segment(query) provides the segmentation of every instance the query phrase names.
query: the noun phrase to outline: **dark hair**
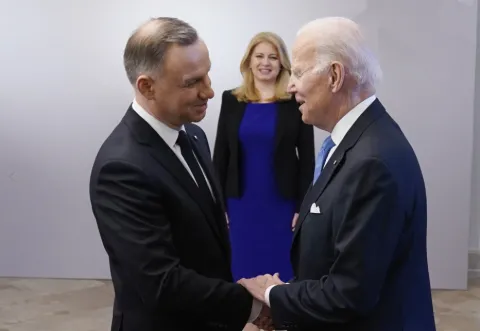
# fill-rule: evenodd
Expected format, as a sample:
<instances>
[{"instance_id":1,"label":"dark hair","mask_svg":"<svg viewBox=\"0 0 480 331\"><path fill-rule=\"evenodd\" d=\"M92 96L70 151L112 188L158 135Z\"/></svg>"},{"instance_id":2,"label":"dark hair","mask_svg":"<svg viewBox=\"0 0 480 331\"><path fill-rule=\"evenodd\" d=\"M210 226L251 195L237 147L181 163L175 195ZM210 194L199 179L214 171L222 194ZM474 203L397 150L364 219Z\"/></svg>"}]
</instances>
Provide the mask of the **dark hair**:
<instances>
[{"instance_id":1,"label":"dark hair","mask_svg":"<svg viewBox=\"0 0 480 331\"><path fill-rule=\"evenodd\" d=\"M139 75L147 73L152 74L161 69L162 64L166 53L170 46L175 44L185 46L191 45L199 39L197 31L187 23L177 18L165 17L161 17L151 19L135 30L128 40L124 52L124 65L128 79L133 86Z\"/></svg>"}]
</instances>

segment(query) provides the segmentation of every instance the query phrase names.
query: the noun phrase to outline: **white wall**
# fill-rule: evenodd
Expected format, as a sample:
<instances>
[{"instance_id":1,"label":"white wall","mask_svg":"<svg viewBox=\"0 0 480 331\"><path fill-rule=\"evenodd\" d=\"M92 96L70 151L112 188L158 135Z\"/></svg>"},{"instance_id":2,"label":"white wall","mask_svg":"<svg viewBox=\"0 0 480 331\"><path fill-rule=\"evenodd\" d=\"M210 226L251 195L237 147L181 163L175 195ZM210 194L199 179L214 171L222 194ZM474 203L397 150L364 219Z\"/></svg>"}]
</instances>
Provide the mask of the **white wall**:
<instances>
[{"instance_id":1,"label":"white wall","mask_svg":"<svg viewBox=\"0 0 480 331\"><path fill-rule=\"evenodd\" d=\"M133 95L122 68L122 49L131 31L150 16L178 16L196 27L209 45L213 67L211 76L217 96L211 103L207 117L201 124L213 145L221 92L236 85L240 78L238 66L247 42L256 33L262 30L276 31L291 46L297 29L308 21L321 16L340 15L353 18L364 24L383 65L385 80L377 93L387 108L400 124L416 150L425 174L429 200L429 254L432 283L435 288L462 288L466 286L467 256L472 161L474 74L476 39L476 1L402 0L313 0L284 4L275 0L234 2L230 1L179 1L175 2L142 0L123 2L108 0L88 1L18 0L0 11L2 50L0 54L2 79L0 83L0 153L0 276L82 277L109 278L109 271L106 258L89 205L88 180L93 159L101 143L124 114ZM326 135L322 132L317 132L317 144Z\"/></svg>"},{"instance_id":2,"label":"white wall","mask_svg":"<svg viewBox=\"0 0 480 331\"><path fill-rule=\"evenodd\" d=\"M474 116L474 132L473 155L472 180L471 211L469 246L472 251L480 251L480 204L478 203L480 199L480 21L477 20L477 37L476 57L475 80ZM480 11L480 5L477 9L477 18Z\"/></svg>"}]
</instances>

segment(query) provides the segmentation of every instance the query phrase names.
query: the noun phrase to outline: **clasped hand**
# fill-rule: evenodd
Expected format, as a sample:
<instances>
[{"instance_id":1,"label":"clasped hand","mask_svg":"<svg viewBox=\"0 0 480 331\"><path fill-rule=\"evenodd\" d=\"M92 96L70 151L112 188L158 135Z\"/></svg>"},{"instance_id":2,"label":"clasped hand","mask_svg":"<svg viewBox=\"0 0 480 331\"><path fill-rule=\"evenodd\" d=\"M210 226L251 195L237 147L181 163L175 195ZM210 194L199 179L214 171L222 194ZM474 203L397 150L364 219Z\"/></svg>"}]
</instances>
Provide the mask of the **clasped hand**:
<instances>
[{"instance_id":1,"label":"clasped hand","mask_svg":"<svg viewBox=\"0 0 480 331\"><path fill-rule=\"evenodd\" d=\"M263 304L261 312L259 316L253 323L259 328L265 330L274 330L274 328L270 313L270 309L267 304L265 296L265 292L270 286L283 284L284 282L279 279L278 273L273 275L267 274L258 276L254 278L246 279L244 278L239 280L238 283L245 287L251 294L254 298Z\"/></svg>"}]
</instances>

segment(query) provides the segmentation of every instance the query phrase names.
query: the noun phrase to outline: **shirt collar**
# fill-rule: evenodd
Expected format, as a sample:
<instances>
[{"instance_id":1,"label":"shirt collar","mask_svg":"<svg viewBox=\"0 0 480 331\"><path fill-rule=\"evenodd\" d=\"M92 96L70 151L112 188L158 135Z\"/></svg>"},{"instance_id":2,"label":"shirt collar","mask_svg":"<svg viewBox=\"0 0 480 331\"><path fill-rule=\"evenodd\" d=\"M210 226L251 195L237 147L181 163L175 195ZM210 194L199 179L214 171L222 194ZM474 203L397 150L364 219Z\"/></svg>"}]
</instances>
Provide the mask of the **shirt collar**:
<instances>
[{"instance_id":1,"label":"shirt collar","mask_svg":"<svg viewBox=\"0 0 480 331\"><path fill-rule=\"evenodd\" d=\"M337 147L341 142L347 133L356 121L371 104L375 101L376 97L377 96L373 95L366 99L361 102L350 111L342 117L332 130L331 137Z\"/></svg>"},{"instance_id":2,"label":"shirt collar","mask_svg":"<svg viewBox=\"0 0 480 331\"><path fill-rule=\"evenodd\" d=\"M169 146L172 148L175 146L179 134L179 130L173 129L157 119L149 113L134 99L132 103L132 107L135 112L148 123L167 144ZM184 131L184 125L179 129Z\"/></svg>"}]
</instances>

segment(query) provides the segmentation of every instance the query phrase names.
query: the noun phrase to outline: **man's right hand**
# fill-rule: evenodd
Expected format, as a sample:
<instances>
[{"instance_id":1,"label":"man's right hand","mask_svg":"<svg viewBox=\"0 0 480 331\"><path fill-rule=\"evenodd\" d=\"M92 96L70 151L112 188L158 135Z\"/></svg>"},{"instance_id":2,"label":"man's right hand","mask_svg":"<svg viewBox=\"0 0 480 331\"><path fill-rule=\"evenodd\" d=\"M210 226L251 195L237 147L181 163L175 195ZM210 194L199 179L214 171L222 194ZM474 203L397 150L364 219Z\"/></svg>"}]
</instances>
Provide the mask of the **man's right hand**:
<instances>
[{"instance_id":1,"label":"man's right hand","mask_svg":"<svg viewBox=\"0 0 480 331\"><path fill-rule=\"evenodd\" d=\"M269 331L275 330L275 328L272 321L270 313L270 309L267 305L263 305L260 314L254 322L253 320L253 324L257 326L258 328L262 330Z\"/></svg>"}]
</instances>

